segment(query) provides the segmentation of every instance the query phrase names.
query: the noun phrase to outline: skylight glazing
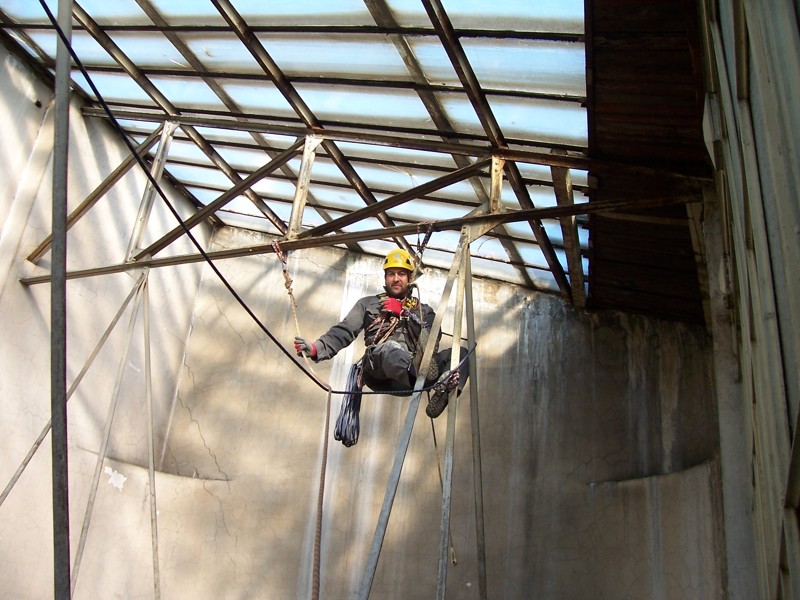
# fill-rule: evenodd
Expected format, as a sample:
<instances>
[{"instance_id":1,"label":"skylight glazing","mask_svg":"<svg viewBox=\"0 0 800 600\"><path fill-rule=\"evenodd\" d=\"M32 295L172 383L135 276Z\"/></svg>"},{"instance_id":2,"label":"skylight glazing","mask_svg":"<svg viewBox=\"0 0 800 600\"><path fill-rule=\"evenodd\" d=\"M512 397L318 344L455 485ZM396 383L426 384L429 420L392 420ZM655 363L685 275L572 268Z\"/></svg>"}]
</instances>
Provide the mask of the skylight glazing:
<instances>
[{"instance_id":1,"label":"skylight glazing","mask_svg":"<svg viewBox=\"0 0 800 600\"><path fill-rule=\"evenodd\" d=\"M503 141L513 148L546 154L551 147L579 154L587 147L585 61L582 0L504 0L427 0L417 3L395 0L221 1L218 8L207 0L82 0L79 5L103 33L96 36L74 19L72 45L104 99L110 103L122 127L139 143L163 120L191 118L192 131L177 129L165 168L201 205L210 203L233 184L220 168L225 164L245 178L299 138L313 132L330 136L317 150L303 227L313 227L443 176L488 155ZM558 291L553 269L568 271L564 236L557 219L545 219L541 225L548 239L541 239L530 222L510 223L473 244L477 274ZM391 225L460 218L487 201L492 183L487 170L385 211ZM548 164L520 161L508 163L500 199L505 210L556 206L553 175ZM43 52L51 69L56 54L56 34L37 1L0 0L7 33L37 58ZM288 221L303 148L290 160L251 188L272 211ZM238 196L216 215L226 223L279 233L248 198ZM458 231L434 233L427 260L447 268L458 241ZM585 202L586 171L572 170L574 202ZM386 227L374 216L341 228L347 232ZM370 240L358 243L363 251L381 253L392 241ZM441 2L446 21L432 20L424 6ZM87 79L75 66L73 80L80 89L92 96ZM540 244L550 243L560 264L550 264ZM213 161L197 145L198 135L219 157ZM576 235L584 252L589 240L580 227ZM452 26L455 42L439 34ZM48 6L56 14L58 0L48 0Z\"/></svg>"}]
</instances>

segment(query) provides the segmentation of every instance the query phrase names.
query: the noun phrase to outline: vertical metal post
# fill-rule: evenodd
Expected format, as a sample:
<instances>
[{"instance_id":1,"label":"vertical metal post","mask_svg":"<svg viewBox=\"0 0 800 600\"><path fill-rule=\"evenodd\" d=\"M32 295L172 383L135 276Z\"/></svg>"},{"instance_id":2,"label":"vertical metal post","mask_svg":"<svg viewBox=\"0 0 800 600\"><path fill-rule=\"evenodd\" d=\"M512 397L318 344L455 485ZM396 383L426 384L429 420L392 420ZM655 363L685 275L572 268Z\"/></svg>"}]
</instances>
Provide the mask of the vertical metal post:
<instances>
[{"instance_id":1,"label":"vertical metal post","mask_svg":"<svg viewBox=\"0 0 800 600\"><path fill-rule=\"evenodd\" d=\"M51 297L51 412L53 539L54 599L59 600L70 598L70 567L67 426L66 342L67 328L66 317L67 187L69 127L70 77L71 60L67 46L60 38L57 44L55 87L55 120L52 195L52 227L53 231ZM58 22L67 39L71 40L71 22L72 0L58 0Z\"/></svg>"},{"instance_id":2,"label":"vertical metal post","mask_svg":"<svg viewBox=\"0 0 800 600\"><path fill-rule=\"evenodd\" d=\"M457 393L455 389L451 393L448 405L443 480L440 533L440 551L438 565L437 588L436 600L441 600L445 598L449 544L450 518L452 494L452 478L454 457L455 430L457 411ZM468 234L466 226L462 231L462 239L466 242L460 247L462 268L459 275L455 301L452 345L450 369L455 369L460 361L460 353L465 284L465 276L463 268L464 261L468 261L470 244L467 238Z\"/></svg>"},{"instance_id":3,"label":"vertical metal post","mask_svg":"<svg viewBox=\"0 0 800 600\"><path fill-rule=\"evenodd\" d=\"M145 392L148 421L148 470L150 494L151 540L153 564L154 590L154 600L160 600L160 576L157 511L155 471L154 424L152 388L151 355L150 320L148 276L144 283L143 308L144 349L145 357Z\"/></svg>"},{"instance_id":4,"label":"vertical metal post","mask_svg":"<svg viewBox=\"0 0 800 600\"><path fill-rule=\"evenodd\" d=\"M473 462L473 481L475 501L476 535L479 587L479 600L486 600L488 596L488 589L486 577L486 563L483 498L482 487L482 470L478 397L478 383L477 360L476 353L472 352L469 357L470 398ZM465 293L465 299L467 315L467 335L469 348L475 348L476 342L474 307L472 289L471 259L467 256L464 268L466 280Z\"/></svg>"},{"instance_id":5,"label":"vertical metal post","mask_svg":"<svg viewBox=\"0 0 800 600\"><path fill-rule=\"evenodd\" d=\"M322 137L311 135L306 137L301 167L299 172L287 234L288 239L295 239L300 231L303 213L307 199L313 164L315 160L315 155L316 149L322 141Z\"/></svg>"},{"instance_id":6,"label":"vertical metal post","mask_svg":"<svg viewBox=\"0 0 800 600\"><path fill-rule=\"evenodd\" d=\"M126 255L126 260L130 260L139 248L151 212L156 191L152 182L149 178L143 194ZM158 149L151 167L151 174L156 182L159 182L162 176L170 145L177 127L177 121L168 121L162 130Z\"/></svg>"},{"instance_id":7,"label":"vertical metal post","mask_svg":"<svg viewBox=\"0 0 800 600\"><path fill-rule=\"evenodd\" d=\"M489 209L491 213L499 213L502 207L501 200L503 177L503 172L505 160L499 157L493 155L491 166L491 186L489 202Z\"/></svg>"}]
</instances>

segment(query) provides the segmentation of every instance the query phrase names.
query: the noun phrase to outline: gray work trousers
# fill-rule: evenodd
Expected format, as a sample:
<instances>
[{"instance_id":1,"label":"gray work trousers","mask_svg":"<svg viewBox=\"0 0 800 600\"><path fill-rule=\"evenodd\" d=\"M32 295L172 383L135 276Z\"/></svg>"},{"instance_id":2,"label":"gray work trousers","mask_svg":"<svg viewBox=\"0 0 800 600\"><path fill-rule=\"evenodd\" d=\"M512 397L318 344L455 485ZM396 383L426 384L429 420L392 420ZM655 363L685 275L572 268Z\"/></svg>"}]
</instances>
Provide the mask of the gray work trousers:
<instances>
[{"instance_id":1,"label":"gray work trousers","mask_svg":"<svg viewBox=\"0 0 800 600\"><path fill-rule=\"evenodd\" d=\"M374 391L384 391L389 393L412 390L416 380L416 374L412 366L412 356L405 346L394 340L388 340L380 344L367 348L362 362L363 376L364 383ZM450 369L451 348L446 348L436 353L436 361L440 374ZM460 374L459 391L464 387L468 374L468 361L464 361L459 370ZM467 354L467 350L461 346L460 353L462 361ZM426 385L430 385L434 381L426 381Z\"/></svg>"}]
</instances>

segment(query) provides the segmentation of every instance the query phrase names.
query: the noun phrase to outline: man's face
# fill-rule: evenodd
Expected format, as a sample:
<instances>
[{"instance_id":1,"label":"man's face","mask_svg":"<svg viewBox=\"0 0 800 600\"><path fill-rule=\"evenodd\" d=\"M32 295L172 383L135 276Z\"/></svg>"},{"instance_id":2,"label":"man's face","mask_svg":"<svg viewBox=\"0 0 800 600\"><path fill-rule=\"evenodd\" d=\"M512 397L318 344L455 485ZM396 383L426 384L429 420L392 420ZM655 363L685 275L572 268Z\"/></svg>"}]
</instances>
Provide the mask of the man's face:
<instances>
[{"instance_id":1,"label":"man's face","mask_svg":"<svg viewBox=\"0 0 800 600\"><path fill-rule=\"evenodd\" d=\"M409 284L410 273L406 269L396 268L389 268L384 271L386 289L390 296L399 298L404 297L407 291Z\"/></svg>"}]
</instances>

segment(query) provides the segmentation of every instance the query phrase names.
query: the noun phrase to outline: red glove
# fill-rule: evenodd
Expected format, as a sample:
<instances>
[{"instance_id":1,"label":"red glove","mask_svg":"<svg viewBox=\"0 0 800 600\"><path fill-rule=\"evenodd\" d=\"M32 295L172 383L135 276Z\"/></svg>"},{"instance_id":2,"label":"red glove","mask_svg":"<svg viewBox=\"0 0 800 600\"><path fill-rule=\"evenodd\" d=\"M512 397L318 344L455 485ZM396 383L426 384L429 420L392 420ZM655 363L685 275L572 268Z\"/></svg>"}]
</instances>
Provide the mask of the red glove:
<instances>
[{"instance_id":1,"label":"red glove","mask_svg":"<svg viewBox=\"0 0 800 600\"><path fill-rule=\"evenodd\" d=\"M317 351L315 344L308 341L301 337L297 336L294 342L295 349L298 356L305 354L313 359L316 357Z\"/></svg>"},{"instance_id":2,"label":"red glove","mask_svg":"<svg viewBox=\"0 0 800 600\"><path fill-rule=\"evenodd\" d=\"M399 316L403 309L403 304L401 300L397 298L387 297L382 300L382 312L387 312Z\"/></svg>"}]
</instances>

